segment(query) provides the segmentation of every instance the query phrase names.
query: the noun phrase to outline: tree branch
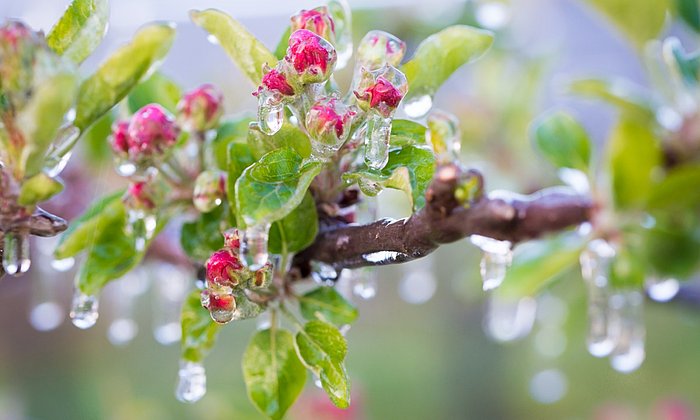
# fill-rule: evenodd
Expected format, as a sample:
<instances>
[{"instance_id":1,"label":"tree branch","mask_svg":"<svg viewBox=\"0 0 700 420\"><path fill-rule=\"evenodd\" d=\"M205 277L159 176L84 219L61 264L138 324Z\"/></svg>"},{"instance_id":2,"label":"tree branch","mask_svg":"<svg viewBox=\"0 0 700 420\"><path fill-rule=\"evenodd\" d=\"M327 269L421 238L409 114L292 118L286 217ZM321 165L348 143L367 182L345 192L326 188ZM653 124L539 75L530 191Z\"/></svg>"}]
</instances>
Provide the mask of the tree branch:
<instances>
[{"instance_id":1,"label":"tree branch","mask_svg":"<svg viewBox=\"0 0 700 420\"><path fill-rule=\"evenodd\" d=\"M490 198L483 194L483 177L479 172L472 170L466 171L453 163L439 167L426 193L426 206L409 217L397 220L385 219L365 225L348 224L336 221L322 228L314 243L295 257L293 264L303 276L309 274L309 262L313 260L333 265L336 269L400 263L420 258L432 252L441 245L453 242L475 234L516 243L583 223L590 219L592 204L590 198L572 194L559 188L544 190L529 196L510 195L497 198L493 194ZM470 183L475 186L476 193L471 202L461 203L455 197L455 190Z\"/></svg>"}]
</instances>

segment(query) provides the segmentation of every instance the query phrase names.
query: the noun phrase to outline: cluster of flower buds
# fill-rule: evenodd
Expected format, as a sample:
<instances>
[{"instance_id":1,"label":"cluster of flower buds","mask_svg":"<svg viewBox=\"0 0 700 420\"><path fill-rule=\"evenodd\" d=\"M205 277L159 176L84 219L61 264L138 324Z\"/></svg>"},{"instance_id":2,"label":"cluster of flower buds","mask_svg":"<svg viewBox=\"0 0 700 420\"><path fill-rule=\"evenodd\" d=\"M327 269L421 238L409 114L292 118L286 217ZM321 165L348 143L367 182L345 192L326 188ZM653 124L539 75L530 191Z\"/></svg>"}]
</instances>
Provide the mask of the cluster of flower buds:
<instances>
[{"instance_id":1,"label":"cluster of flower buds","mask_svg":"<svg viewBox=\"0 0 700 420\"><path fill-rule=\"evenodd\" d=\"M202 306L209 310L212 318L215 322L224 324L236 319L237 307L236 296L244 296L241 289L260 289L268 286L272 278L272 264L268 263L258 270L252 271L243 265L240 256L241 239L238 229L228 229L224 234L224 247L211 255L206 264L206 286L201 295Z\"/></svg>"},{"instance_id":2,"label":"cluster of flower buds","mask_svg":"<svg viewBox=\"0 0 700 420\"><path fill-rule=\"evenodd\" d=\"M214 86L210 84L205 84L190 92L186 93L179 102L177 107L178 119L179 124L187 131L203 132L215 128L218 124L223 113L223 94Z\"/></svg>"},{"instance_id":3,"label":"cluster of flower buds","mask_svg":"<svg viewBox=\"0 0 700 420\"><path fill-rule=\"evenodd\" d=\"M118 168L121 175L128 176L134 175L137 171L146 169L162 158L171 147L176 143L180 130L175 121L174 117L159 105L151 104L145 106L136 112L129 121L120 121L114 124L111 139L112 148L122 163Z\"/></svg>"},{"instance_id":4,"label":"cluster of flower buds","mask_svg":"<svg viewBox=\"0 0 700 420\"><path fill-rule=\"evenodd\" d=\"M193 203L196 209L203 213L210 212L222 204L226 190L226 174L221 171L209 170L200 173L195 182L193 196Z\"/></svg>"}]
</instances>

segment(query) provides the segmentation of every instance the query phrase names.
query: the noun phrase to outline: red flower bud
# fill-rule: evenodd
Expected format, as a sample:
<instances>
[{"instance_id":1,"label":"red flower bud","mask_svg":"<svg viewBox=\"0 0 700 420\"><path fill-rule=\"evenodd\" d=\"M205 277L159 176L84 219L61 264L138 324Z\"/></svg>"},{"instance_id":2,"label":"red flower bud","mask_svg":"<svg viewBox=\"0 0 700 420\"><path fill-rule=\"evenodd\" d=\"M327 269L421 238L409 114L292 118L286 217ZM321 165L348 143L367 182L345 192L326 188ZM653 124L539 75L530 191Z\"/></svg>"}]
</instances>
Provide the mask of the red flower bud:
<instances>
[{"instance_id":1,"label":"red flower bud","mask_svg":"<svg viewBox=\"0 0 700 420\"><path fill-rule=\"evenodd\" d=\"M234 286L239 283L239 272L244 268L237 255L233 254L230 250L222 249L212 254L206 264L206 274L208 280L216 284L228 284Z\"/></svg>"},{"instance_id":2,"label":"red flower bud","mask_svg":"<svg viewBox=\"0 0 700 420\"><path fill-rule=\"evenodd\" d=\"M177 108L181 124L191 130L204 131L216 127L223 112L223 94L210 84L206 84L184 95L179 103Z\"/></svg>"},{"instance_id":3,"label":"red flower bud","mask_svg":"<svg viewBox=\"0 0 700 420\"><path fill-rule=\"evenodd\" d=\"M294 89L288 82L287 78L284 73L275 68L276 69L271 69L264 75L260 86L256 92L254 92L254 96L258 96L261 90L266 89L270 91L275 91L284 96L293 96L295 93Z\"/></svg>"},{"instance_id":4,"label":"red flower bud","mask_svg":"<svg viewBox=\"0 0 700 420\"><path fill-rule=\"evenodd\" d=\"M175 143L179 134L179 128L177 127L173 118L168 112L159 105L155 104L151 104L145 106L135 113L132 118L128 128L129 142L129 154L132 160L139 161L143 158L162 154Z\"/></svg>"},{"instance_id":5,"label":"red flower bud","mask_svg":"<svg viewBox=\"0 0 700 420\"><path fill-rule=\"evenodd\" d=\"M291 31L293 32L299 29L305 29L311 31L332 43L335 41L335 27L334 22L326 6L322 6L311 10L303 10L291 17Z\"/></svg>"},{"instance_id":6,"label":"red flower bud","mask_svg":"<svg viewBox=\"0 0 700 420\"><path fill-rule=\"evenodd\" d=\"M290 64L299 80L301 84L320 83L328 79L335 66L337 58L336 52L332 45L327 41L309 30L303 29L299 29L291 34L289 41L289 46L285 57L285 61Z\"/></svg>"},{"instance_id":7,"label":"red flower bud","mask_svg":"<svg viewBox=\"0 0 700 420\"><path fill-rule=\"evenodd\" d=\"M240 234L239 230L235 228L232 228L225 231L223 235L224 237L224 246L228 248L233 252L239 252L241 243L240 242Z\"/></svg>"},{"instance_id":8,"label":"red flower bud","mask_svg":"<svg viewBox=\"0 0 700 420\"><path fill-rule=\"evenodd\" d=\"M134 182L129 185L127 192L129 196L137 206L142 207L148 209L155 209L155 204L150 195L148 191L147 184L146 182Z\"/></svg>"},{"instance_id":9,"label":"red flower bud","mask_svg":"<svg viewBox=\"0 0 700 420\"><path fill-rule=\"evenodd\" d=\"M110 138L110 141L113 151L119 155L127 156L129 151L129 144L130 144L128 132L129 122L127 121L120 121L115 123L112 127L112 134Z\"/></svg>"},{"instance_id":10,"label":"red flower bud","mask_svg":"<svg viewBox=\"0 0 700 420\"><path fill-rule=\"evenodd\" d=\"M347 138L350 126L354 117L357 113L353 108L346 105L341 101L334 97L323 98L318 101L311 107L306 116L306 127L312 139L312 146L317 155L327 157L339 149Z\"/></svg>"},{"instance_id":11,"label":"red flower bud","mask_svg":"<svg viewBox=\"0 0 700 420\"><path fill-rule=\"evenodd\" d=\"M367 33L358 46L357 53L357 63L369 70L376 70L387 64L391 66L398 66L403 58L406 50L406 45L403 41L391 34L384 31L374 30Z\"/></svg>"},{"instance_id":12,"label":"red flower bud","mask_svg":"<svg viewBox=\"0 0 700 420\"><path fill-rule=\"evenodd\" d=\"M408 84L405 75L397 69L391 66L386 65L380 69L369 72L362 68L362 77L357 90L354 93L358 100L359 105L365 110L373 109L386 118L390 117L394 112L407 92L408 88Z\"/></svg>"}]
</instances>

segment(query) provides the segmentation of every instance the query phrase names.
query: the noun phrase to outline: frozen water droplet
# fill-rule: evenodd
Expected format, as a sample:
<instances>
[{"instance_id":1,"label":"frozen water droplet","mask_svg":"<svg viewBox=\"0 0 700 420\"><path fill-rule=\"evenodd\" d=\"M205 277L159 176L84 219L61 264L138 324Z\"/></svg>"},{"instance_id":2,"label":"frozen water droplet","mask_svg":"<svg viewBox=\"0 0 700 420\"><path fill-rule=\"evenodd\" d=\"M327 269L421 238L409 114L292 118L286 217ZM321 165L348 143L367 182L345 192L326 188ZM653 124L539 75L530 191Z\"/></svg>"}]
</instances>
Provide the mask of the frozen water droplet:
<instances>
[{"instance_id":1,"label":"frozen water droplet","mask_svg":"<svg viewBox=\"0 0 700 420\"><path fill-rule=\"evenodd\" d=\"M67 164L72 154L72 149L79 137L80 131L77 127L70 124L62 127L59 132L56 138L53 142L46 158L43 171L50 177L54 177L59 175L63 170Z\"/></svg>"},{"instance_id":2,"label":"frozen water droplet","mask_svg":"<svg viewBox=\"0 0 700 420\"><path fill-rule=\"evenodd\" d=\"M575 192L579 194L586 195L590 193L590 186L589 181L587 175L583 172L579 170L570 168L560 168L558 171L558 175L561 180L566 184L572 188Z\"/></svg>"},{"instance_id":3,"label":"frozen water droplet","mask_svg":"<svg viewBox=\"0 0 700 420\"><path fill-rule=\"evenodd\" d=\"M499 296L491 292L488 299L487 308L484 323L484 329L488 336L497 341L502 342L512 341L526 336L531 331L536 315L536 309L537 305L535 300L528 297L517 299L511 299Z\"/></svg>"},{"instance_id":4,"label":"frozen water droplet","mask_svg":"<svg viewBox=\"0 0 700 420\"><path fill-rule=\"evenodd\" d=\"M60 304L50 301L43 302L33 307L29 316L29 321L34 328L39 331L48 331L56 329L63 321L65 314Z\"/></svg>"},{"instance_id":5,"label":"frozen water droplet","mask_svg":"<svg viewBox=\"0 0 700 420\"><path fill-rule=\"evenodd\" d=\"M389 155L390 136L392 124L392 118L385 118L378 114L374 114L369 118L365 138L365 162L370 169L379 170L383 169L386 165L388 161Z\"/></svg>"},{"instance_id":6,"label":"frozen water droplet","mask_svg":"<svg viewBox=\"0 0 700 420\"><path fill-rule=\"evenodd\" d=\"M353 294L358 297L365 300L369 300L375 297L377 293L377 281L375 273L371 268L362 268L353 270L352 287Z\"/></svg>"},{"instance_id":7,"label":"frozen water droplet","mask_svg":"<svg viewBox=\"0 0 700 420\"><path fill-rule=\"evenodd\" d=\"M99 315L98 310L99 304L98 297L94 295L88 295L83 293L76 289L74 295L71 308L69 315L73 324L78 328L85 329L92 327L96 322Z\"/></svg>"},{"instance_id":8,"label":"frozen water droplet","mask_svg":"<svg viewBox=\"0 0 700 420\"><path fill-rule=\"evenodd\" d=\"M31 265L28 234L25 232L7 232L4 237L3 269L9 275L18 276L28 271Z\"/></svg>"},{"instance_id":9,"label":"frozen water droplet","mask_svg":"<svg viewBox=\"0 0 700 420\"><path fill-rule=\"evenodd\" d=\"M318 377L314 376L314 386L315 386L320 389L324 388L323 387L322 381Z\"/></svg>"},{"instance_id":10,"label":"frozen water droplet","mask_svg":"<svg viewBox=\"0 0 700 420\"><path fill-rule=\"evenodd\" d=\"M483 290L486 291L495 289L502 283L505 278L508 268L512 261L512 256L511 243L508 241L502 241L479 235L472 235L469 240L484 252L480 265L480 271L483 282Z\"/></svg>"},{"instance_id":11,"label":"frozen water droplet","mask_svg":"<svg viewBox=\"0 0 700 420\"><path fill-rule=\"evenodd\" d=\"M225 309L214 309L210 311L211 318L216 322L220 324L226 324L234 320L234 311L229 310Z\"/></svg>"},{"instance_id":12,"label":"frozen water droplet","mask_svg":"<svg viewBox=\"0 0 700 420\"><path fill-rule=\"evenodd\" d=\"M605 241L601 239L597 239L590 242L580 257L582 276L587 286L588 292L588 328L586 341L589 353L596 357L603 357L609 355L615 345L617 338L617 329L611 316L609 304L610 295L608 277L609 268L616 251Z\"/></svg>"},{"instance_id":13,"label":"frozen water droplet","mask_svg":"<svg viewBox=\"0 0 700 420\"><path fill-rule=\"evenodd\" d=\"M112 344L117 346L126 345L134 339L138 331L138 325L133 319L125 318L121 318L119 319L115 319L110 325L107 332L108 339Z\"/></svg>"},{"instance_id":14,"label":"frozen water droplet","mask_svg":"<svg viewBox=\"0 0 700 420\"><path fill-rule=\"evenodd\" d=\"M653 278L649 278L646 282L646 290L649 297L655 301L660 302L666 302L672 300L677 294L680 288L680 284L678 280L674 278L667 278L663 279Z\"/></svg>"},{"instance_id":15,"label":"frozen water droplet","mask_svg":"<svg viewBox=\"0 0 700 420\"><path fill-rule=\"evenodd\" d=\"M315 281L321 285L333 286L339 277L339 272L331 265L322 262L314 261L311 263L312 277Z\"/></svg>"},{"instance_id":16,"label":"frozen water droplet","mask_svg":"<svg viewBox=\"0 0 700 420\"><path fill-rule=\"evenodd\" d=\"M125 177L129 177L133 175L137 172L137 168L136 164L128 160L123 158L117 157L115 160L116 170L119 175Z\"/></svg>"},{"instance_id":17,"label":"frozen water droplet","mask_svg":"<svg viewBox=\"0 0 700 420\"><path fill-rule=\"evenodd\" d=\"M211 43L211 44L218 45L220 44L218 38L215 36L211 34L210 33L207 37L207 41Z\"/></svg>"},{"instance_id":18,"label":"frozen water droplet","mask_svg":"<svg viewBox=\"0 0 700 420\"><path fill-rule=\"evenodd\" d=\"M182 360L180 363L180 368L178 374L178 381L175 394L178 400L185 403L194 403L201 399L206 393L206 373L204 367L201 363L193 362Z\"/></svg>"},{"instance_id":19,"label":"frozen water droplet","mask_svg":"<svg viewBox=\"0 0 700 420\"><path fill-rule=\"evenodd\" d=\"M429 115L427 123L426 138L428 143L432 145L433 150L439 161L444 162L459 160L461 149L461 134L458 119L452 114L443 111L435 110Z\"/></svg>"},{"instance_id":20,"label":"frozen water droplet","mask_svg":"<svg viewBox=\"0 0 700 420\"><path fill-rule=\"evenodd\" d=\"M257 113L258 119L258 124L260 129L264 134L273 135L281 129L284 119L284 106L281 95L277 92L264 89L258 92L258 109Z\"/></svg>"},{"instance_id":21,"label":"frozen water droplet","mask_svg":"<svg viewBox=\"0 0 700 420\"><path fill-rule=\"evenodd\" d=\"M256 224L246 228L241 239L241 251L240 249L241 261L251 270L257 270L263 267L268 261L269 256L268 251L268 243L270 224Z\"/></svg>"},{"instance_id":22,"label":"frozen water droplet","mask_svg":"<svg viewBox=\"0 0 700 420\"><path fill-rule=\"evenodd\" d=\"M148 241L152 238L157 226L156 216L153 214L140 209L128 209L128 216L127 233L134 238L134 245L137 252L141 252L145 251Z\"/></svg>"},{"instance_id":23,"label":"frozen water droplet","mask_svg":"<svg viewBox=\"0 0 700 420\"><path fill-rule=\"evenodd\" d=\"M60 272L64 272L68 271L73 267L75 263L75 259L73 257L69 257L64 259L53 259L51 262L51 267L55 270Z\"/></svg>"},{"instance_id":24,"label":"frozen water droplet","mask_svg":"<svg viewBox=\"0 0 700 420\"><path fill-rule=\"evenodd\" d=\"M424 117L430 110L432 108L433 102L432 96L428 94L423 94L409 97L404 99L403 103L404 111L410 118L418 119Z\"/></svg>"},{"instance_id":25,"label":"frozen water droplet","mask_svg":"<svg viewBox=\"0 0 700 420\"><path fill-rule=\"evenodd\" d=\"M639 290L625 290L613 294L610 299L611 316L619 329L615 347L610 356L610 362L612 367L619 372L624 373L632 372L639 368L645 359L645 329L643 317L643 296Z\"/></svg>"}]
</instances>

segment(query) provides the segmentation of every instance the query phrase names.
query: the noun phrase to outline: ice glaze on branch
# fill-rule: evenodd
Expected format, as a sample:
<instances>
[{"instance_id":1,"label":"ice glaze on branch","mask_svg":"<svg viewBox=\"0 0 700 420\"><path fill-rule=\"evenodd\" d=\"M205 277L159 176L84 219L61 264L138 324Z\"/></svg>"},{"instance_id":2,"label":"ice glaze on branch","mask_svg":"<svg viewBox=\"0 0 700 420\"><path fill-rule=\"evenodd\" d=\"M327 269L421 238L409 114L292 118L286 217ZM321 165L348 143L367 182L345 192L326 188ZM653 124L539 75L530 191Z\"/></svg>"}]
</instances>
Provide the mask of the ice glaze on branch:
<instances>
[{"instance_id":1,"label":"ice glaze on branch","mask_svg":"<svg viewBox=\"0 0 700 420\"><path fill-rule=\"evenodd\" d=\"M426 193L426 206L409 217L400 220L384 219L365 225L355 225L338 222L322 228L314 243L295 257L294 264L304 276L308 271L309 261L314 260L330 264L337 268L350 268L406 262L425 256L442 245L476 234L515 243L580 224L589 220L592 207L590 198L565 192L560 189L543 190L529 196L519 196L511 198L490 198L483 194L483 177L479 172L472 170L466 171L453 163L439 167ZM455 196L455 190L471 182L474 188L471 200L461 203Z\"/></svg>"}]
</instances>

